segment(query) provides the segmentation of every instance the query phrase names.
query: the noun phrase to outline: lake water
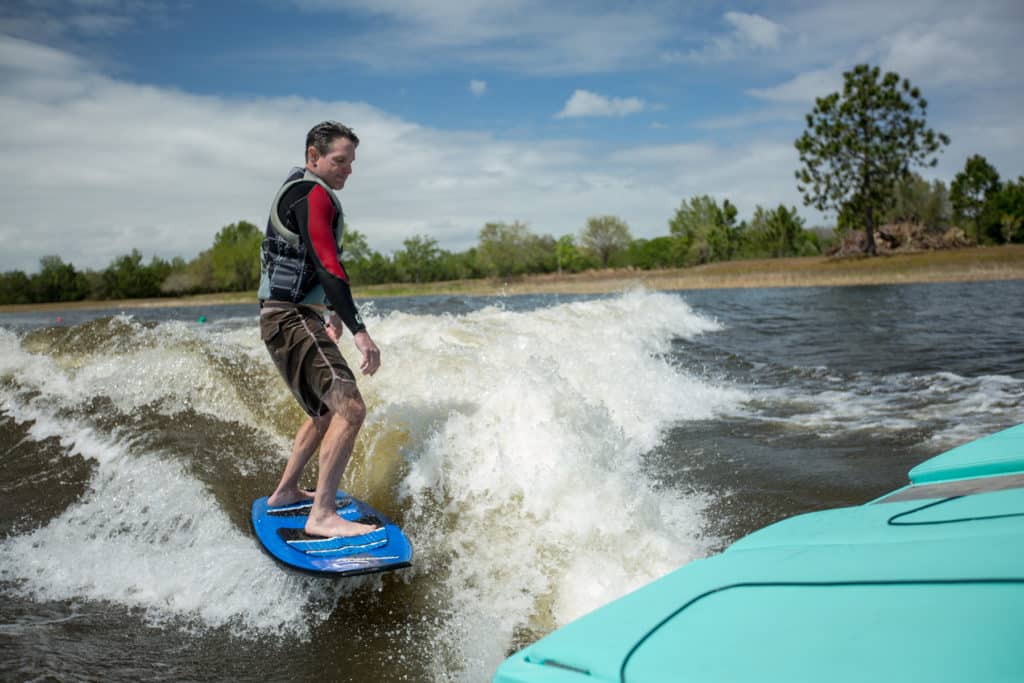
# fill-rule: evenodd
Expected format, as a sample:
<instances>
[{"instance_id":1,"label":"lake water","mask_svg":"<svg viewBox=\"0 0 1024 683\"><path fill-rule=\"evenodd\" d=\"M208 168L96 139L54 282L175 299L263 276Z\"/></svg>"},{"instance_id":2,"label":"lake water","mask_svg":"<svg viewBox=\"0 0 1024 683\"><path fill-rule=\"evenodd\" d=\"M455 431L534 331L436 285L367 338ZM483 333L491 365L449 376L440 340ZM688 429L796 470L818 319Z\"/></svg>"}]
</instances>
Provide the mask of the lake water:
<instances>
[{"instance_id":1,"label":"lake water","mask_svg":"<svg viewBox=\"0 0 1024 683\"><path fill-rule=\"evenodd\" d=\"M910 466L958 444L1024 421L1024 282L1017 282L662 293L635 291L605 296L432 297L367 301L363 315L383 354L383 370L360 383L370 411L343 486L385 511L406 529L416 549L414 568L388 574L332 582L288 573L262 553L249 528L249 505L275 484L301 416L258 338L255 306L0 314L0 679L9 680L486 681L506 654L583 614L777 519L810 510L862 503L904 484ZM349 337L342 352L357 358Z\"/></svg>"}]
</instances>

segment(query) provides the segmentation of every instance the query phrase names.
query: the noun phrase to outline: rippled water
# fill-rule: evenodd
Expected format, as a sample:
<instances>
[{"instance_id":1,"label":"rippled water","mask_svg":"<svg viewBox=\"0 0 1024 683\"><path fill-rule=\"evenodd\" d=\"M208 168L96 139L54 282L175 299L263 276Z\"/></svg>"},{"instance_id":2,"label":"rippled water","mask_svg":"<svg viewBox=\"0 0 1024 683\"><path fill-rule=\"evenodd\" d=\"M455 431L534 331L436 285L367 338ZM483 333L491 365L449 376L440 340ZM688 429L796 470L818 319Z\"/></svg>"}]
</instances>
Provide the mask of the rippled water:
<instances>
[{"instance_id":1,"label":"rippled water","mask_svg":"<svg viewBox=\"0 0 1024 683\"><path fill-rule=\"evenodd\" d=\"M417 550L413 569L334 583L287 573L261 553L247 525L249 504L273 486L301 414L272 368L256 329L253 306L60 313L0 316L0 488L0 673L6 680L45 677L115 680L305 679L404 681L485 680L509 651L767 522L810 509L861 503L902 484L911 465L957 444L1024 420L1024 351L1017 332L1024 321L1024 281L974 284L652 293L640 291L597 297L418 298L373 301L365 316L384 357L383 370L360 384L371 411L344 486L392 515L408 532Z\"/></svg>"}]
</instances>

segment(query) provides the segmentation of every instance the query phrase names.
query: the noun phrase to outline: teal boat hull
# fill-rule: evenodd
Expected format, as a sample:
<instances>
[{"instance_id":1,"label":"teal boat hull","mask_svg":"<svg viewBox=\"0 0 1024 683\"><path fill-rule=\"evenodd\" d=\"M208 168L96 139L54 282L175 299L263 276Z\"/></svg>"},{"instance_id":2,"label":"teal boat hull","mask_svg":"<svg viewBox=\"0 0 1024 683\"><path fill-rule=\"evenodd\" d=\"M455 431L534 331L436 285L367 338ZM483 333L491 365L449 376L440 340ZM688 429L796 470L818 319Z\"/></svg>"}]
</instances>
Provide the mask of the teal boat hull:
<instances>
[{"instance_id":1,"label":"teal boat hull","mask_svg":"<svg viewBox=\"0 0 1024 683\"><path fill-rule=\"evenodd\" d=\"M719 554L690 564L561 628L508 658L495 673L494 683L584 683L588 682L661 683L671 681L863 681L867 680L1024 681L1024 424L937 455L910 471L910 484L865 505L811 513L784 520L744 537Z\"/></svg>"}]
</instances>

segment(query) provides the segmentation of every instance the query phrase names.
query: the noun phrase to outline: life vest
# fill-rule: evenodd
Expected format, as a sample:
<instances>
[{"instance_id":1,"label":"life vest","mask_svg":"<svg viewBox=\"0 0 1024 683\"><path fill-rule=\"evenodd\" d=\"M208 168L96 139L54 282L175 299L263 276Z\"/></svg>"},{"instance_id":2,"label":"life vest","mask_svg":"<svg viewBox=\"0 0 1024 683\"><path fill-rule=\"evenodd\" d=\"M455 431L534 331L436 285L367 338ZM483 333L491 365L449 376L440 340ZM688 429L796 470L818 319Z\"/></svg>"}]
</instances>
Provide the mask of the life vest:
<instances>
[{"instance_id":1,"label":"life vest","mask_svg":"<svg viewBox=\"0 0 1024 683\"><path fill-rule=\"evenodd\" d=\"M276 300L308 304L323 305L327 303L324 291L317 278L314 265L299 234L295 209L302 202L306 201L309 194L316 185L321 185L327 192L335 208L335 215L332 227L336 242L339 261L341 260L344 225L343 209L335 193L324 181L310 171L300 168L294 168L276 195L271 206L265 237L261 246L261 276L258 298L262 300Z\"/></svg>"}]
</instances>

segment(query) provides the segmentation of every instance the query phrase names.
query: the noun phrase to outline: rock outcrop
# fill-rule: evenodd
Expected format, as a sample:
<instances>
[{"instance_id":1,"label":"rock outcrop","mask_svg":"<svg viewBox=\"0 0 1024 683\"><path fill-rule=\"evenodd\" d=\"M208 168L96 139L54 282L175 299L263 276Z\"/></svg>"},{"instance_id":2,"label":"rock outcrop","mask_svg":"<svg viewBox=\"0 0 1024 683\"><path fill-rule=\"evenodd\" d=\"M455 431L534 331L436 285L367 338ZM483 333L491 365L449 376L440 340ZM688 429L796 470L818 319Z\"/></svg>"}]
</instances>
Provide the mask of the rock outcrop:
<instances>
[{"instance_id":1,"label":"rock outcrop","mask_svg":"<svg viewBox=\"0 0 1024 683\"><path fill-rule=\"evenodd\" d=\"M875 230L876 247L879 254L905 253L929 250L959 248L969 246L973 243L959 227L952 227L943 232L932 231L917 223L897 223L881 226ZM867 238L864 230L853 230L844 234L841 239L826 255L838 257L861 255L865 253Z\"/></svg>"}]
</instances>

